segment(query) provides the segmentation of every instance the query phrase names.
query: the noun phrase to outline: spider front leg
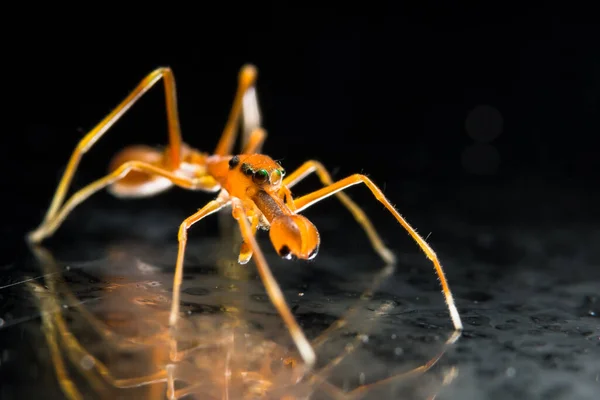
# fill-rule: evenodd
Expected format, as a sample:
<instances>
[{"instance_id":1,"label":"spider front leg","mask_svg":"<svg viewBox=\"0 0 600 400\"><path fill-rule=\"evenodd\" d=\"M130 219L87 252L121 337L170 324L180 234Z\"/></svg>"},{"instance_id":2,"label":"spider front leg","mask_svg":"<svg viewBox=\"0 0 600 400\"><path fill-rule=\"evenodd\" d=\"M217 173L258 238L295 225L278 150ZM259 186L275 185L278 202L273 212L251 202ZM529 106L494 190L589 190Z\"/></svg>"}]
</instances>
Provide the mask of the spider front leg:
<instances>
[{"instance_id":1,"label":"spider front leg","mask_svg":"<svg viewBox=\"0 0 600 400\"><path fill-rule=\"evenodd\" d=\"M246 241L242 241L239 254L238 261L239 264L247 264L250 260L253 254L251 246ZM259 223L259 218L257 215L253 215L250 219L251 223L250 222L251 227L252 235L255 236Z\"/></svg>"},{"instance_id":2,"label":"spider front leg","mask_svg":"<svg viewBox=\"0 0 600 400\"><path fill-rule=\"evenodd\" d=\"M361 385L349 392L344 392L336 386L326 381L320 380L322 390L330 395L334 400L357 400L362 398L374 389L380 388L391 385L395 383L399 383L423 374L430 370L437 364L447 351L461 336L461 332L455 331L449 337L443 345L441 350L424 364L404 372L395 374L387 378L382 379L373 383ZM445 373L442 386L451 382L457 372L453 367L449 372ZM428 400L432 400L437 396L435 394ZM349 346L348 350L352 350L353 346Z\"/></svg>"},{"instance_id":3,"label":"spider front leg","mask_svg":"<svg viewBox=\"0 0 600 400\"><path fill-rule=\"evenodd\" d=\"M395 263L396 259L394 255L385 245L371 222L363 210L347 195L341 192L336 192L335 194L345 207L351 212L355 219L361 226L367 235L374 249L386 263L390 264ZM320 162L313 160L309 160L296 170L287 176L283 181L282 190L287 191L285 197L286 201L293 211L298 205L298 199L294 200L289 194L289 189L298 183L312 173L316 173L322 184L326 186L333 184L333 180L327 170Z\"/></svg>"},{"instance_id":4,"label":"spider front leg","mask_svg":"<svg viewBox=\"0 0 600 400\"><path fill-rule=\"evenodd\" d=\"M316 361L316 356L314 350L308 341L303 331L295 319L275 278L272 273L264 256L254 236L251 225L247 218L246 212L242 204L239 200L234 198L232 202L233 210L233 216L238 222L244 242L248 244L253 255L257 269L272 303L282 317L287 328L305 364L307 369L311 369L314 365Z\"/></svg>"},{"instance_id":5,"label":"spider front leg","mask_svg":"<svg viewBox=\"0 0 600 400\"><path fill-rule=\"evenodd\" d=\"M462 330L463 326L450 289L440 262L437 256L433 250L427 243L400 214L389 201L378 187L366 176L359 174L355 174L330 185L294 200L295 207L298 213L316 203L351 186L358 184L363 183L369 188L372 193L386 208L406 230L422 249L428 258L432 261L440 282L455 330Z\"/></svg>"},{"instance_id":6,"label":"spider front leg","mask_svg":"<svg viewBox=\"0 0 600 400\"><path fill-rule=\"evenodd\" d=\"M244 147L241 154L253 154L259 151L263 144L266 138L266 132L264 129L257 127L252 130ZM249 245L244 241L242 241L240 247L240 252L238 258L238 263L243 265L248 263L252 256L252 251ZM256 233L259 223L259 218L255 215L251 217L251 223L253 234Z\"/></svg>"},{"instance_id":7,"label":"spider front leg","mask_svg":"<svg viewBox=\"0 0 600 400\"><path fill-rule=\"evenodd\" d=\"M257 72L255 67L251 65L245 65L241 68L238 78L238 87L228 120L215 153L219 155L228 155L234 152L236 128L240 125L241 141L241 150L243 154L259 151L267 135L261 128L261 116L255 86ZM224 211L219 214L219 227L221 239L219 260L218 264L227 271L235 261L231 257L231 248L238 247L241 243L240 231L232 219L230 214Z\"/></svg>"},{"instance_id":8,"label":"spider front leg","mask_svg":"<svg viewBox=\"0 0 600 400\"><path fill-rule=\"evenodd\" d=\"M179 315L180 301L181 287L183 276L183 269L184 259L187 242L187 232L192 225L209 215L213 214L223 208L228 203L219 197L215 200L210 201L210 202L194 214L187 218L181 223L178 234L178 252L174 278L171 311L169 320L169 324L172 329L176 325ZM176 349L172 349L172 357L176 353Z\"/></svg>"}]
</instances>

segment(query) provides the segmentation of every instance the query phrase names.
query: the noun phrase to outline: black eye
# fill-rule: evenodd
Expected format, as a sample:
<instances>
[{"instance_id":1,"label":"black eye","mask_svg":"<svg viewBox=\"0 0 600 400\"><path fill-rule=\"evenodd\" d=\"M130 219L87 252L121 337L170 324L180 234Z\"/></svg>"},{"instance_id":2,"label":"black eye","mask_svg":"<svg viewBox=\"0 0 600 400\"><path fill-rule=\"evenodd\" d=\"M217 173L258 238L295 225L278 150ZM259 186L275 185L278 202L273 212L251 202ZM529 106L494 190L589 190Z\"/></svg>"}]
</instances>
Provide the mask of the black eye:
<instances>
[{"instance_id":1,"label":"black eye","mask_svg":"<svg viewBox=\"0 0 600 400\"><path fill-rule=\"evenodd\" d=\"M282 177L285 176L286 172L285 169L281 168L280 167L279 172L280 172Z\"/></svg>"},{"instance_id":2,"label":"black eye","mask_svg":"<svg viewBox=\"0 0 600 400\"><path fill-rule=\"evenodd\" d=\"M238 156L237 155L233 157L232 157L229 162L229 168L232 169L236 167L239 164L240 160Z\"/></svg>"},{"instance_id":3,"label":"black eye","mask_svg":"<svg viewBox=\"0 0 600 400\"><path fill-rule=\"evenodd\" d=\"M247 175L253 175L254 173L254 172L248 163L243 163L241 167L242 172Z\"/></svg>"},{"instance_id":4,"label":"black eye","mask_svg":"<svg viewBox=\"0 0 600 400\"><path fill-rule=\"evenodd\" d=\"M254 182L258 184L262 184L268 181L269 174L268 173L265 169L261 169L259 170L258 170L254 173L253 178Z\"/></svg>"}]
</instances>

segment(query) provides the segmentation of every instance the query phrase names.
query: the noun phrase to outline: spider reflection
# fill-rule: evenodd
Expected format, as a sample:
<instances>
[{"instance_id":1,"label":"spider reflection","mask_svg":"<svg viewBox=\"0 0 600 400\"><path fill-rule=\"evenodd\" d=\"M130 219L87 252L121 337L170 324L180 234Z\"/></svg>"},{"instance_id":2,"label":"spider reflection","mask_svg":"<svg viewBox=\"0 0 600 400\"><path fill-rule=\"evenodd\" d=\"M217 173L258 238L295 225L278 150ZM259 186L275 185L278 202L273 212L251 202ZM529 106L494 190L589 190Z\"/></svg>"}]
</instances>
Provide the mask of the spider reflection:
<instances>
[{"instance_id":1,"label":"spider reflection","mask_svg":"<svg viewBox=\"0 0 600 400\"><path fill-rule=\"evenodd\" d=\"M70 400L124 396L128 398L161 399L284 399L288 400L311 399L361 399L383 390L389 394L393 385L405 382L410 378L420 378L437 363L449 346L458 339L460 333L453 333L436 356L420 367L370 383L361 381L353 388L343 390L329 381L332 372L360 347L368 329L372 329L376 319L389 313L394 306L384 302L366 315L356 305L311 342L315 349L323 351L326 343L356 320L361 322L361 331L353 334L339 353L317 369L307 369L294 347L284 345L253 328L250 323L235 312L218 312L187 317L175 330L169 328L170 294L154 282L111 278L97 284L100 296L88 295L83 299L70 288L77 279L64 272L49 251L35 246L33 251L44 272L43 282L30 281L28 285L40 309L43 330L55 375L64 394ZM456 368L451 368L435 378L427 380L427 397L432 398L456 373ZM393 271L385 268L358 302L370 297L380 281Z\"/></svg>"}]
</instances>

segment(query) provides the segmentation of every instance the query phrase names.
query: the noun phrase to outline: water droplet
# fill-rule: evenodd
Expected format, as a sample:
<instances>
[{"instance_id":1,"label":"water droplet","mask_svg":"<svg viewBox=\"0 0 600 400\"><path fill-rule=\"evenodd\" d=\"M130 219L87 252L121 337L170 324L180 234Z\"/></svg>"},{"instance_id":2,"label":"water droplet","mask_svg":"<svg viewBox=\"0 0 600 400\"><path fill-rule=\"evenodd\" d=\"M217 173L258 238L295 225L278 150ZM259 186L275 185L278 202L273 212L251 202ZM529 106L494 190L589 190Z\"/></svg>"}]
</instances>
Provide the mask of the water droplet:
<instances>
[{"instance_id":1,"label":"water droplet","mask_svg":"<svg viewBox=\"0 0 600 400\"><path fill-rule=\"evenodd\" d=\"M587 316L596 317L600 316L600 297L595 295L588 295L584 297L583 304L581 308L583 312L583 314Z\"/></svg>"},{"instance_id":2,"label":"water droplet","mask_svg":"<svg viewBox=\"0 0 600 400\"><path fill-rule=\"evenodd\" d=\"M516 374L516 369L513 367L508 367L505 373L507 378L513 378Z\"/></svg>"},{"instance_id":3,"label":"water droplet","mask_svg":"<svg viewBox=\"0 0 600 400\"><path fill-rule=\"evenodd\" d=\"M269 297L267 295L259 294L255 294L250 296L253 300L259 302L264 303L269 301Z\"/></svg>"},{"instance_id":4,"label":"water droplet","mask_svg":"<svg viewBox=\"0 0 600 400\"><path fill-rule=\"evenodd\" d=\"M82 368L86 370L90 370L95 365L95 361L94 360L91 356L87 355L86 355L80 360L80 364Z\"/></svg>"}]
</instances>

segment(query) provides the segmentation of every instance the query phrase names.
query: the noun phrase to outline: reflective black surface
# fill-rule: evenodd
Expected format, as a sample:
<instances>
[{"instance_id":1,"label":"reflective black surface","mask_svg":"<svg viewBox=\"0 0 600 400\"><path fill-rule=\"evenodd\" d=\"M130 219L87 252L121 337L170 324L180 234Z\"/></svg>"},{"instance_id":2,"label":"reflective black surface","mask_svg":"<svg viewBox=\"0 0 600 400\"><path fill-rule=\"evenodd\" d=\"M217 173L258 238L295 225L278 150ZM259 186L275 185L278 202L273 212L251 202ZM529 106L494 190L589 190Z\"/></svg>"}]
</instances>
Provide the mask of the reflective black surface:
<instances>
[{"instance_id":1,"label":"reflective black surface","mask_svg":"<svg viewBox=\"0 0 600 400\"><path fill-rule=\"evenodd\" d=\"M365 398L418 399L437 394L437 399L595 399L600 388L600 274L596 244L600 238L596 211L590 207L597 200L594 194L545 188L541 197L532 196L525 186L517 190L499 192L481 189L455 190L456 205L433 201L428 213L411 212L411 198L424 197L425 191L399 196L398 206L421 233L432 231L429 240L442 260L466 329L431 370L412 379L382 387L380 391L367 392ZM324 243L315 262L286 262L276 257L266 238L260 241L295 314L310 338L316 337L351 306L358 304L360 311L351 324L336 334L318 352L322 366L363 331L370 331L360 342L360 349L349 355L330 377L330 381L347 390L415 367L438 355L453 329L432 267L420 251L372 200L366 207L388 243L400 258L394 275L385 279L373 298L359 302L359 296L382 266L348 213L330 199L332 213L325 216L316 209L307 213L320 228ZM130 280L153 281L168 296L176 251L175 232L183 212L176 211L101 209L90 207L77 213L49 244L63 274L70 278L70 289L91 309L103 290L92 277L105 274L114 268L131 273ZM0 351L1 399L10 399L43 394L49 398L62 398L49 362L46 342L40 331L40 316L23 281L28 276L41 283L40 264L27 252L2 268ZM218 267L216 217L191 233L183 301L191 316L215 316L232 307L245 310L243 315L263 336L294 350L251 265L237 269ZM316 391L315 398L328 398L325 389L310 387ZM384 304L387 310L375 319L374 312ZM557 210L570 210L559 217ZM77 218L87 223L78 227Z\"/></svg>"}]
</instances>

